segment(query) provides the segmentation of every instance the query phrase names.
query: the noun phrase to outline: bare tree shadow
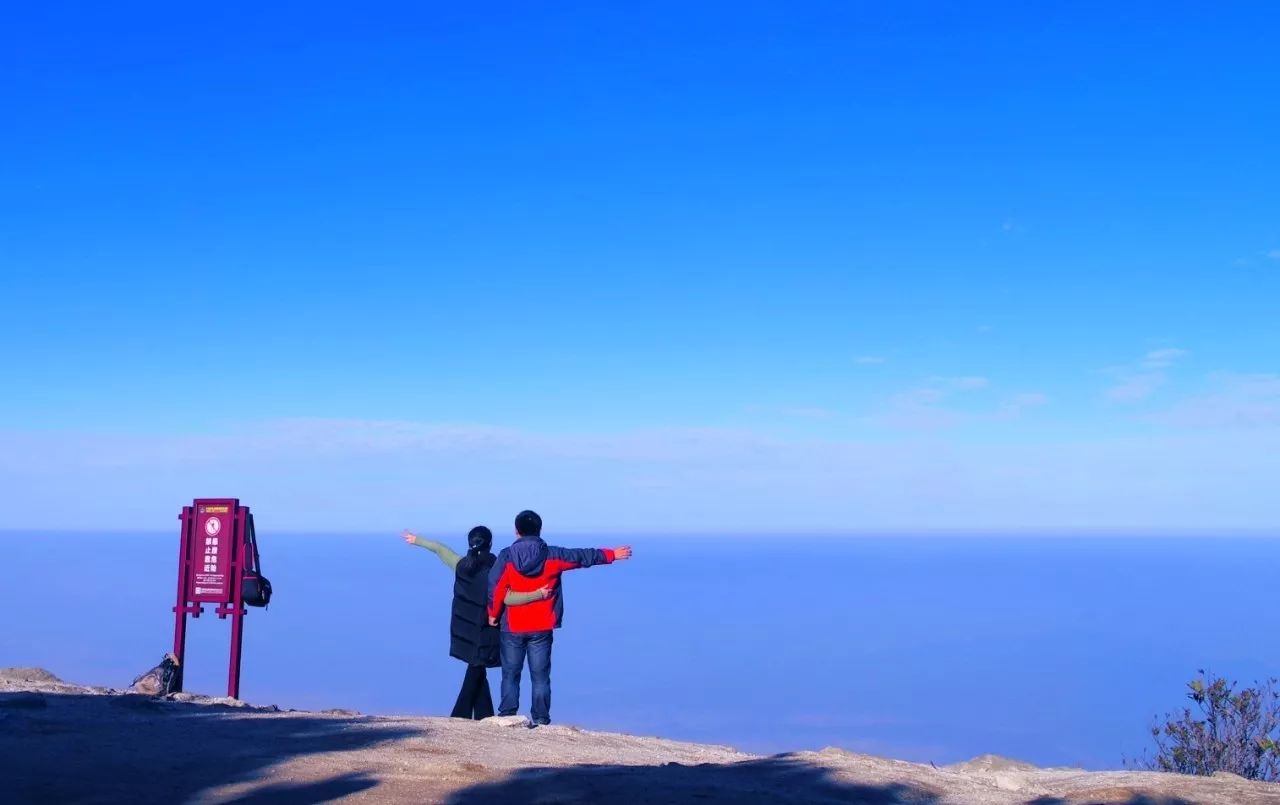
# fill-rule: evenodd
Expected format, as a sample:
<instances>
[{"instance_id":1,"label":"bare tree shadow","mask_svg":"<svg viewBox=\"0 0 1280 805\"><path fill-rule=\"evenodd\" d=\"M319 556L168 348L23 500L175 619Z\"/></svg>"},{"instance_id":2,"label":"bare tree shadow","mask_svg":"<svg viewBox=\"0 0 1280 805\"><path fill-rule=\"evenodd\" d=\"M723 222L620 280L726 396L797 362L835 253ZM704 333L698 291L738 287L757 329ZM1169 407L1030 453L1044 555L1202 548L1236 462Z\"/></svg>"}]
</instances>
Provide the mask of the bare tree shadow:
<instances>
[{"instance_id":1,"label":"bare tree shadow","mask_svg":"<svg viewBox=\"0 0 1280 805\"><path fill-rule=\"evenodd\" d=\"M327 780L304 784L277 784L263 787L243 796L230 800L227 805L313 805L334 800L370 789L378 785L377 781L363 773L353 773L334 777Z\"/></svg>"},{"instance_id":2,"label":"bare tree shadow","mask_svg":"<svg viewBox=\"0 0 1280 805\"><path fill-rule=\"evenodd\" d=\"M503 780L479 783L455 792L444 805L507 805L530 802L542 805L587 805L591 803L626 803L630 805L656 805L660 803L769 805L941 805L946 794L927 786L901 783L868 784L842 780L830 769L790 755L779 756L733 764L704 764L689 766L673 763L656 766L588 765L519 769ZM1068 799L1048 796L1029 801L1026 805L1187 805L1196 805L1188 800L1129 792L1097 801L1084 797Z\"/></svg>"},{"instance_id":3,"label":"bare tree shadow","mask_svg":"<svg viewBox=\"0 0 1280 805\"><path fill-rule=\"evenodd\" d=\"M533 802L561 805L616 802L632 805L656 805L660 803L733 803L737 805L855 803L861 805L932 804L940 802L940 792L903 784L869 785L852 783L836 779L829 770L786 755L734 764L704 764L689 766L673 763L657 766L593 765L520 769L504 780L474 785L456 792L444 802L448 805L490 805Z\"/></svg>"},{"instance_id":4,"label":"bare tree shadow","mask_svg":"<svg viewBox=\"0 0 1280 805\"><path fill-rule=\"evenodd\" d=\"M201 793L217 787L260 780L273 765L312 754L361 750L388 741L423 734L422 730L357 718L267 714L241 708L158 701L137 696L45 695L42 703L31 694L0 694L0 774L7 803L83 802L174 803L198 799ZM378 781L356 773L314 783L272 785L241 797L240 802L317 803L373 788Z\"/></svg>"},{"instance_id":5,"label":"bare tree shadow","mask_svg":"<svg viewBox=\"0 0 1280 805\"><path fill-rule=\"evenodd\" d=\"M1144 793L1139 793L1127 799L1118 799L1092 800L1084 799L1066 800L1056 796L1043 796L1027 801L1027 805L1094 805L1094 801L1098 805L1197 805L1191 800L1185 800L1177 796L1149 796Z\"/></svg>"}]
</instances>

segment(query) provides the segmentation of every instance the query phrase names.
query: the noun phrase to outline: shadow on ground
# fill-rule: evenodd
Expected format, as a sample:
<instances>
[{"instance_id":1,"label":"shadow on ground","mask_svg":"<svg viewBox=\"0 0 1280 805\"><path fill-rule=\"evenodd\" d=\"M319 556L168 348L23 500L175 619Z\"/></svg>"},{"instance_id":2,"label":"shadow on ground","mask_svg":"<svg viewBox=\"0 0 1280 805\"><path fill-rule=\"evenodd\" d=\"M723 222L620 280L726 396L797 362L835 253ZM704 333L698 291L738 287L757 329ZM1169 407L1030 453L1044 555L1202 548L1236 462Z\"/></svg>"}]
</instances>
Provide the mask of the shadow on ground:
<instances>
[{"instance_id":1,"label":"shadow on ground","mask_svg":"<svg viewBox=\"0 0 1280 805\"><path fill-rule=\"evenodd\" d=\"M728 765L707 764L688 766L672 763L659 766L592 765L522 769L499 781L480 783L458 791L445 800L446 805L514 805L522 802L543 805L586 805L590 803L625 803L633 805L733 803L737 805L924 805L938 805L946 799L943 792L919 786L896 783L877 785L852 783L838 779L831 770L788 755ZM1129 794L1098 800L1109 805L1194 805L1188 801ZM1043 797L1026 805L1078 805L1092 800L1072 800Z\"/></svg>"},{"instance_id":2,"label":"shadow on ground","mask_svg":"<svg viewBox=\"0 0 1280 805\"><path fill-rule=\"evenodd\" d=\"M336 773L322 779L272 779L273 766L310 755L361 751L388 742L427 734L424 729L360 718L299 715L285 717L238 708L157 701L138 696L0 694L0 799L5 803L178 803L207 800L216 788L251 783L254 787L227 801L247 805L311 805L363 794L378 795L378 780L352 760L320 759L316 768ZM503 778L473 784L445 796L444 805L585 805L590 802L653 805L660 803L732 803L736 805L854 803L865 805L941 805L943 792L905 783L863 784L840 780L831 769L791 755L724 765L581 765L520 769ZM1119 787L1100 799L1065 799L1048 796L1030 800L1025 805L1077 805L1082 802L1104 802L1110 805L1193 805L1187 800L1149 796Z\"/></svg>"},{"instance_id":3,"label":"shadow on ground","mask_svg":"<svg viewBox=\"0 0 1280 805\"><path fill-rule=\"evenodd\" d=\"M941 801L938 792L902 784L876 785L853 784L834 779L829 770L786 755L728 765L705 764L688 766L673 763L660 766L587 765L523 769L501 781L478 784L459 791L446 800L447 805L482 805L539 802L560 805L595 803L628 803L632 805L655 805L659 803L736 803L740 805L850 803L889 805L893 803L916 803L927 805Z\"/></svg>"},{"instance_id":4,"label":"shadow on ground","mask_svg":"<svg viewBox=\"0 0 1280 805\"><path fill-rule=\"evenodd\" d=\"M228 805L310 805L332 801L373 788L377 785L377 781L363 773L352 773L317 782L300 784L278 784L261 787L246 795L229 800Z\"/></svg>"},{"instance_id":5,"label":"shadow on ground","mask_svg":"<svg viewBox=\"0 0 1280 805\"><path fill-rule=\"evenodd\" d=\"M396 739L423 734L421 730L348 718L307 716L267 718L246 709L150 700L139 696L0 694L0 774L6 803L67 803L80 802L177 803L189 801L216 787L262 780L271 766L307 755L359 750ZM374 788L378 781L362 774L346 774L313 783L269 783L234 801L244 803L284 803L295 805L324 802Z\"/></svg>"},{"instance_id":6,"label":"shadow on ground","mask_svg":"<svg viewBox=\"0 0 1280 805\"><path fill-rule=\"evenodd\" d=\"M1049 796L1041 797L1030 801L1025 805L1078 805L1082 802L1101 805L1196 805L1196 803L1186 799L1143 795L1138 793L1125 799L1123 795L1119 798L1110 798L1094 800L1070 800Z\"/></svg>"}]
</instances>

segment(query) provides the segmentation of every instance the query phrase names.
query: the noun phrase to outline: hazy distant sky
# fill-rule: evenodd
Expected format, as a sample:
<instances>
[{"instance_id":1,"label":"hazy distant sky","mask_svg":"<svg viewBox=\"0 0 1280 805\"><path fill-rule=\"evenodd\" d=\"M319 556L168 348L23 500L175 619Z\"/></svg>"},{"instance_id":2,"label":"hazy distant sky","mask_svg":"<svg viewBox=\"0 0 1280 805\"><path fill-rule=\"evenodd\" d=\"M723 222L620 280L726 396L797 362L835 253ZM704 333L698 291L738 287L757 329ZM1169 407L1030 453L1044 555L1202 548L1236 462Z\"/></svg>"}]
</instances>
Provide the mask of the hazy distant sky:
<instances>
[{"instance_id":1,"label":"hazy distant sky","mask_svg":"<svg viewBox=\"0 0 1280 805\"><path fill-rule=\"evenodd\" d=\"M1280 528L1280 85L1279 10L1273 3L1122 4L737 3L549 4L152 4L22 4L0 29L0 526L170 527L177 507L195 495L237 494L279 528L381 529L495 523L530 505L561 527L678 530L948 528Z\"/></svg>"}]
</instances>

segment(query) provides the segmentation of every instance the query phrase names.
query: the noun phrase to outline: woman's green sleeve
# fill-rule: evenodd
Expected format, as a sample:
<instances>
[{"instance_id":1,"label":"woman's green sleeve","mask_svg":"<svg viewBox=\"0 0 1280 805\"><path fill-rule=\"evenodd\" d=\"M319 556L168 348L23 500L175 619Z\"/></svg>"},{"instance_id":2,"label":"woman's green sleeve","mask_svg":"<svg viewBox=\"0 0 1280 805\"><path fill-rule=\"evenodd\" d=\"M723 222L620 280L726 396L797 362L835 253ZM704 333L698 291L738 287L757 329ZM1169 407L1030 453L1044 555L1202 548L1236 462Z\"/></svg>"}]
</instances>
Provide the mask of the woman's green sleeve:
<instances>
[{"instance_id":1,"label":"woman's green sleeve","mask_svg":"<svg viewBox=\"0 0 1280 805\"><path fill-rule=\"evenodd\" d=\"M452 570L456 570L456 566L462 557L444 544L418 536L414 540L414 544L420 547L426 548L436 554L444 564Z\"/></svg>"},{"instance_id":2,"label":"woman's green sleeve","mask_svg":"<svg viewBox=\"0 0 1280 805\"><path fill-rule=\"evenodd\" d=\"M508 591L504 599L504 603L508 606L515 606L528 603L542 599L543 597L539 591L523 592Z\"/></svg>"}]
</instances>

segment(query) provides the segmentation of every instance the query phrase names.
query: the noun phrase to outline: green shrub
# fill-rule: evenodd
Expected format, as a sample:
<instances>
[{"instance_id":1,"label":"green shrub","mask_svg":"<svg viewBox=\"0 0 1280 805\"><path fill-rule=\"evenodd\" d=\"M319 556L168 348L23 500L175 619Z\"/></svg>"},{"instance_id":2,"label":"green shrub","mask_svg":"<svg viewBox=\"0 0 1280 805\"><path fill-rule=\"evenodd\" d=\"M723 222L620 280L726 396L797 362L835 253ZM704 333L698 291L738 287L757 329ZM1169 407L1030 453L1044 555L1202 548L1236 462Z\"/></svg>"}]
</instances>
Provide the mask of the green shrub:
<instances>
[{"instance_id":1,"label":"green shrub","mask_svg":"<svg viewBox=\"0 0 1280 805\"><path fill-rule=\"evenodd\" d=\"M1252 780L1280 781L1280 698L1277 694L1275 679L1236 691L1236 682L1206 674L1202 669L1197 678L1188 683L1188 697L1195 706L1184 707L1181 714L1167 713L1163 724L1157 720L1150 729L1156 748L1155 757L1145 757L1132 765L1147 769L1197 775L1210 775L1219 771L1229 772Z\"/></svg>"}]
</instances>

